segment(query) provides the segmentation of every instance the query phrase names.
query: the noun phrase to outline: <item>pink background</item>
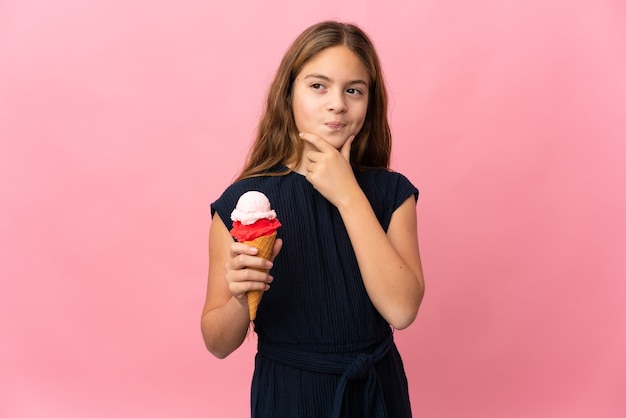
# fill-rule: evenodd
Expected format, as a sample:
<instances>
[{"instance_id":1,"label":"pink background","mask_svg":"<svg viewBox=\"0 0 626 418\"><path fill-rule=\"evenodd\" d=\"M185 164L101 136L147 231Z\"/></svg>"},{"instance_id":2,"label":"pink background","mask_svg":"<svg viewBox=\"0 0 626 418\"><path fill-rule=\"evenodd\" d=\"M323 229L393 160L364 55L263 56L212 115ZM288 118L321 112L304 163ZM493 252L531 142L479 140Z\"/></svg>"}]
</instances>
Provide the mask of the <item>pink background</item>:
<instances>
[{"instance_id":1,"label":"pink background","mask_svg":"<svg viewBox=\"0 0 626 418\"><path fill-rule=\"evenodd\" d=\"M198 325L206 286L209 205L231 181L250 143L269 82L287 45L307 26L327 17L356 22L370 33L380 53L390 89L394 136L393 167L407 175L422 191L418 211L427 293L415 325L395 335L407 367L414 412L419 417L626 417L626 222L625 171L626 139L626 6L623 0L415 1L321 1L295 5L292 1L150 1L4 0L0 5L0 417L243 417L249 415L249 389L255 343L253 337L228 359L216 360L204 348Z\"/></svg>"}]
</instances>

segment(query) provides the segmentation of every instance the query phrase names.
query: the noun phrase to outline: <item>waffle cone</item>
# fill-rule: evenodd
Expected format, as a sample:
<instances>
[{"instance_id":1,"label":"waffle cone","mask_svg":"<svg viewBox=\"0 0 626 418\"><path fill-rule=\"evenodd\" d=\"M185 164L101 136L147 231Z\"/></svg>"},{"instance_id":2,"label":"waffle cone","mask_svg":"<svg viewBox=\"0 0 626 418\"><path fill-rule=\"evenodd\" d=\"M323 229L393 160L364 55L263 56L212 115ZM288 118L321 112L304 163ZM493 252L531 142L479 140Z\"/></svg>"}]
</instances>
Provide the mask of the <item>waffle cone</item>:
<instances>
[{"instance_id":1,"label":"waffle cone","mask_svg":"<svg viewBox=\"0 0 626 418\"><path fill-rule=\"evenodd\" d=\"M258 248L258 256L270 260L271 258L274 244L277 233L273 232L272 234L259 237L253 240L243 242L246 244ZM249 310L250 316L250 320L255 320L257 311L263 292L264 291L251 291L247 293ZM258 269L257 270L266 272L268 270Z\"/></svg>"}]
</instances>

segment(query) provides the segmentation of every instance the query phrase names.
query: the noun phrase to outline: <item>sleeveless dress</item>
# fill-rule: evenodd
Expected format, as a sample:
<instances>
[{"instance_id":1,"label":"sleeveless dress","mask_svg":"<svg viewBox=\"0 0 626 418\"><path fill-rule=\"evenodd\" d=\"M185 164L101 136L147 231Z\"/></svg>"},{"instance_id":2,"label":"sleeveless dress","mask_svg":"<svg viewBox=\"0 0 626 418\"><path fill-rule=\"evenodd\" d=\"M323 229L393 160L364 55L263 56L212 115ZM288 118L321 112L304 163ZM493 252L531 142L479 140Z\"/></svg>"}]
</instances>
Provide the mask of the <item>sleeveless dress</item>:
<instances>
[{"instance_id":1,"label":"sleeveless dress","mask_svg":"<svg viewBox=\"0 0 626 418\"><path fill-rule=\"evenodd\" d=\"M253 329L258 334L258 351L256 355L251 396L252 418L323 418L355 417L396 418L411 417L407 380L401 358L393 341L393 330L372 304L366 292L352 246L338 210L328 201L300 174L293 172L282 176L265 176L246 179L231 185L211 207L212 216L217 212L228 229L232 228L231 213L241 195L250 190L260 191L267 196L282 225L277 235L284 240L282 250L275 260L271 273L274 279L269 290L262 296ZM387 231L393 212L412 195L417 202L418 190L401 174L381 169L355 172L356 179L367 197L383 229ZM284 171L286 167L278 167L272 171Z\"/></svg>"}]
</instances>

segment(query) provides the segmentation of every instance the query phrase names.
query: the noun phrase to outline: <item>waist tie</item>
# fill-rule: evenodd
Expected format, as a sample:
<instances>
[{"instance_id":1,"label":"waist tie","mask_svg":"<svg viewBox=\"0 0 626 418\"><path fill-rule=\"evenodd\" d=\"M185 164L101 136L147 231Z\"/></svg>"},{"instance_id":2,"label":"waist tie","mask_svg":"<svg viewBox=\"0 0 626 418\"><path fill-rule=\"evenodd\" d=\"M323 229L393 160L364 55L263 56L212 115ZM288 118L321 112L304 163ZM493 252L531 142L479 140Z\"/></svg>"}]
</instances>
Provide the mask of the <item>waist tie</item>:
<instances>
[{"instance_id":1,"label":"waist tie","mask_svg":"<svg viewBox=\"0 0 626 418\"><path fill-rule=\"evenodd\" d=\"M332 417L340 418L345 390L350 380L366 380L364 391L364 417L387 418L386 408L382 392L382 387L378 374L373 366L385 356L393 344L393 337L391 331L371 354L359 353L356 358L333 354L318 353L293 350L283 345L266 343L259 341L258 346L259 354L282 364L305 371L341 375L335 394Z\"/></svg>"}]
</instances>

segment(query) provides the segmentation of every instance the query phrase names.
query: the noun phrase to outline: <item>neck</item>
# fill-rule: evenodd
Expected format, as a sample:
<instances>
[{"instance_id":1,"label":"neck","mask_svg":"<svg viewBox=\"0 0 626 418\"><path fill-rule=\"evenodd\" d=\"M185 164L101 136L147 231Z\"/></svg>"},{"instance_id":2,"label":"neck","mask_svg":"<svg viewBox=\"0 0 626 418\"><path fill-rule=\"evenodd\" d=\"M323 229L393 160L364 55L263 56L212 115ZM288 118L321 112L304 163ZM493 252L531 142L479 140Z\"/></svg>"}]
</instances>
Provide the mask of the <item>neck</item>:
<instances>
[{"instance_id":1,"label":"neck","mask_svg":"<svg viewBox=\"0 0 626 418\"><path fill-rule=\"evenodd\" d=\"M298 162L291 163L286 165L291 169L293 168L294 172L302 175L306 175L306 165L309 161L307 157L307 153L311 151L315 151L315 149L312 145L307 142L305 142L303 147L302 156Z\"/></svg>"}]
</instances>

